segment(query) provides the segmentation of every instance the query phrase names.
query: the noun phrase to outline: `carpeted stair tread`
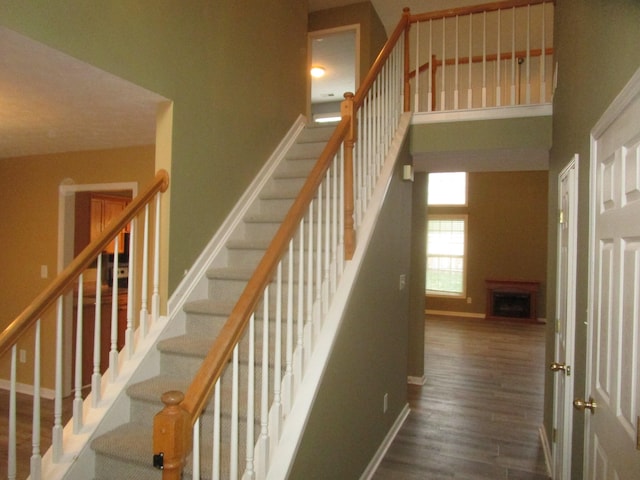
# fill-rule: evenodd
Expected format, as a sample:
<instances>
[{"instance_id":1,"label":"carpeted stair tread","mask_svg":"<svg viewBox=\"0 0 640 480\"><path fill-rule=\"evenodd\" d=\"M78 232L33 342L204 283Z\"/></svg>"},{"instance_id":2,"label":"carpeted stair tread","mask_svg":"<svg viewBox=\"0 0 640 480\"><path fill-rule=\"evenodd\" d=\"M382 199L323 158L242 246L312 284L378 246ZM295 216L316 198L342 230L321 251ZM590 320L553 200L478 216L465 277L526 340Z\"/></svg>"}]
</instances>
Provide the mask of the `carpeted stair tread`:
<instances>
[{"instance_id":1,"label":"carpeted stair tread","mask_svg":"<svg viewBox=\"0 0 640 480\"><path fill-rule=\"evenodd\" d=\"M169 352L186 356L199 357L204 358L208 352L216 337L209 338L200 336L188 335L182 335L180 336L172 337L158 342L157 348L162 352Z\"/></svg>"},{"instance_id":2,"label":"carpeted stair tread","mask_svg":"<svg viewBox=\"0 0 640 480\"><path fill-rule=\"evenodd\" d=\"M187 313L210 315L221 315L228 316L231 312L234 306L233 302L225 301L219 301L213 300L206 298L208 299L203 299L186 302L183 308L183 310Z\"/></svg>"},{"instance_id":3,"label":"carpeted stair tread","mask_svg":"<svg viewBox=\"0 0 640 480\"><path fill-rule=\"evenodd\" d=\"M254 271L254 270L249 268L235 267L222 267L218 268L214 268L207 270L206 274L209 279L242 280L246 281L250 279Z\"/></svg>"},{"instance_id":4,"label":"carpeted stair tread","mask_svg":"<svg viewBox=\"0 0 640 480\"><path fill-rule=\"evenodd\" d=\"M127 389L127 394L132 398L148 402L156 403L162 406L161 395L165 392L172 390L176 390L185 392L189 385L190 379L183 377L179 377L162 374L131 385Z\"/></svg>"},{"instance_id":5,"label":"carpeted stair tread","mask_svg":"<svg viewBox=\"0 0 640 480\"><path fill-rule=\"evenodd\" d=\"M151 462L153 457L152 438L152 428L137 423L131 422L122 425L108 432L92 441L91 446L96 452L110 457L119 459L138 464L151 466Z\"/></svg>"}]
</instances>

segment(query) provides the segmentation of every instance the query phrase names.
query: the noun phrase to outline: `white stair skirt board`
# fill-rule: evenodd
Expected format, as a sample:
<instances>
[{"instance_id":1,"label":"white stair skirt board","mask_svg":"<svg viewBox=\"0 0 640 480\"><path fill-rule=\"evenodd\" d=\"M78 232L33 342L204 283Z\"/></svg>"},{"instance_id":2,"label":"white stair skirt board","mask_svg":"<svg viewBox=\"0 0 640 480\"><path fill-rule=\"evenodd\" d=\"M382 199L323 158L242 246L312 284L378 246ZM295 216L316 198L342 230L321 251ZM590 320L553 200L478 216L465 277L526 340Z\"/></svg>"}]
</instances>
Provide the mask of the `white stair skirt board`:
<instances>
[{"instance_id":1,"label":"white stair skirt board","mask_svg":"<svg viewBox=\"0 0 640 480\"><path fill-rule=\"evenodd\" d=\"M398 432L399 432L410 412L409 404L406 404L405 406L396 419L396 420L378 450L360 478L360 480L369 480L373 476L395 438Z\"/></svg>"}]
</instances>

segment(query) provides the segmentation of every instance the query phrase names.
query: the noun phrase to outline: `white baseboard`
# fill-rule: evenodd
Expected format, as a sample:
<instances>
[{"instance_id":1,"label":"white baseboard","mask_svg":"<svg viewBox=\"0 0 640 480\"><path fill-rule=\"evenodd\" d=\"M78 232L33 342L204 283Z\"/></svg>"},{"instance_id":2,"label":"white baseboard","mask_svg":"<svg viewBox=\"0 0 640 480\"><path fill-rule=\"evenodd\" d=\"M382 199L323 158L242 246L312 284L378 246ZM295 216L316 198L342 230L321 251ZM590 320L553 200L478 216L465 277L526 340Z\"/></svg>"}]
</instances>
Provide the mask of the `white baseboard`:
<instances>
[{"instance_id":1,"label":"white baseboard","mask_svg":"<svg viewBox=\"0 0 640 480\"><path fill-rule=\"evenodd\" d=\"M541 425L539 429L539 433L543 449L547 471L549 478L552 478L553 473L552 468L553 463L551 447L549 441L545 426Z\"/></svg>"},{"instance_id":2,"label":"white baseboard","mask_svg":"<svg viewBox=\"0 0 640 480\"><path fill-rule=\"evenodd\" d=\"M420 377L412 376L408 376L407 380L407 384L423 386L426 382L426 378L424 375Z\"/></svg>"},{"instance_id":3,"label":"white baseboard","mask_svg":"<svg viewBox=\"0 0 640 480\"><path fill-rule=\"evenodd\" d=\"M16 392L33 396L34 390L33 385L21 383L16 383ZM55 391L51 389L41 388L40 391L40 397L51 400L55 398ZM0 379L0 389L10 391L11 387L10 381L5 379Z\"/></svg>"},{"instance_id":4,"label":"white baseboard","mask_svg":"<svg viewBox=\"0 0 640 480\"><path fill-rule=\"evenodd\" d=\"M400 429L404 423L410 412L410 409L407 403L398 416L373 458L361 476L359 480L368 480L372 478Z\"/></svg>"}]
</instances>

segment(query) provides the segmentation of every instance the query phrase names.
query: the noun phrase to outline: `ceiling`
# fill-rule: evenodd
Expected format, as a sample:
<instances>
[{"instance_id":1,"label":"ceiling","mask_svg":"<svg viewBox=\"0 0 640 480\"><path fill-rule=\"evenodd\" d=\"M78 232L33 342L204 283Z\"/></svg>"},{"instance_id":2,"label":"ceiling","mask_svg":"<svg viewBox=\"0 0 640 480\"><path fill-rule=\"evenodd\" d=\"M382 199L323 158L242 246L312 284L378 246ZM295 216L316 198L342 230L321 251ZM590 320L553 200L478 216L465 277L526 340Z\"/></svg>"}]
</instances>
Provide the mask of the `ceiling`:
<instances>
[{"instance_id":1,"label":"ceiling","mask_svg":"<svg viewBox=\"0 0 640 480\"><path fill-rule=\"evenodd\" d=\"M13 158L33 155L154 144L155 140L156 111L158 103L167 100L160 96L5 28L0 27L0 158Z\"/></svg>"},{"instance_id":2,"label":"ceiling","mask_svg":"<svg viewBox=\"0 0 640 480\"><path fill-rule=\"evenodd\" d=\"M3 27L0 27L0 158L14 158L32 155L154 144L157 105L167 99ZM405 5L417 12L436 10L480 2L476 0L370 0L389 34L394 29ZM336 75L335 82L320 91L324 102L336 97L339 101L345 91L353 91L352 81ZM355 52L336 54L325 48L323 60L328 68L333 61L337 70L345 69L355 56ZM308 0L310 12L358 2L353 0ZM327 48L339 39L327 39L322 41ZM353 42L347 36L345 42Z\"/></svg>"}]
</instances>

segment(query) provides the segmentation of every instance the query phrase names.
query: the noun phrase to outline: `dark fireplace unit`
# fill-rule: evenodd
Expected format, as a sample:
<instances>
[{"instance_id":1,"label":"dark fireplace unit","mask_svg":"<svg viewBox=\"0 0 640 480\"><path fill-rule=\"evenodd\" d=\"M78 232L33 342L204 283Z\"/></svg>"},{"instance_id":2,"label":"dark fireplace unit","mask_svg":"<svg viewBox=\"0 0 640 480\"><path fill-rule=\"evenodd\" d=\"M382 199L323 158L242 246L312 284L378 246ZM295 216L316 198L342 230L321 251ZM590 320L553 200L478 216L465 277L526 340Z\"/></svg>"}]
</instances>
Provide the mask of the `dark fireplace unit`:
<instances>
[{"instance_id":1,"label":"dark fireplace unit","mask_svg":"<svg viewBox=\"0 0 640 480\"><path fill-rule=\"evenodd\" d=\"M537 321L537 293L539 289L539 282L500 280L486 280L487 296L487 303L486 318L491 319L522 319L532 321Z\"/></svg>"}]
</instances>

